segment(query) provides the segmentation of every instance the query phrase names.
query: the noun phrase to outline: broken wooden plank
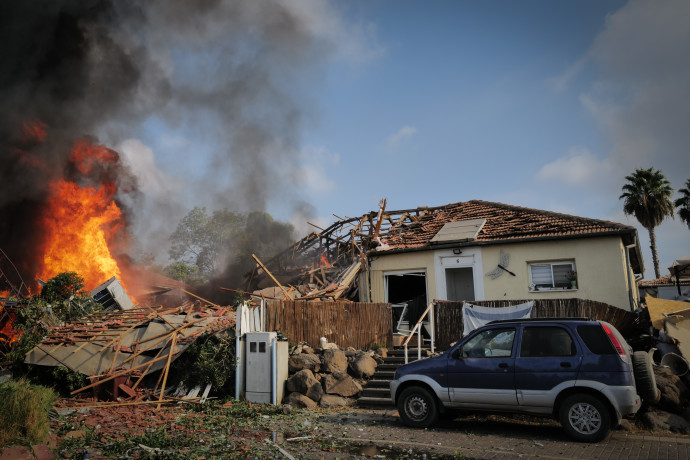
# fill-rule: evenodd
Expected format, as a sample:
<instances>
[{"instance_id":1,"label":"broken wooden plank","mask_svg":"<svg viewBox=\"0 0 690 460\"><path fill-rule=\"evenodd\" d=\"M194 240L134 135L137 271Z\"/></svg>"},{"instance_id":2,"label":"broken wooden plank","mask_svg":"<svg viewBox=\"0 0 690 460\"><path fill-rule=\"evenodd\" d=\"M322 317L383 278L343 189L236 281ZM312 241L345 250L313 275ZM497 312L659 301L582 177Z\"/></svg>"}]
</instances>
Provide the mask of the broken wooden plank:
<instances>
[{"instance_id":1,"label":"broken wooden plank","mask_svg":"<svg viewBox=\"0 0 690 460\"><path fill-rule=\"evenodd\" d=\"M286 300L290 298L288 293L287 291L273 275L264 265L258 258L255 254L251 254L254 259L264 270L276 284L283 292L285 296Z\"/></svg>"}]
</instances>

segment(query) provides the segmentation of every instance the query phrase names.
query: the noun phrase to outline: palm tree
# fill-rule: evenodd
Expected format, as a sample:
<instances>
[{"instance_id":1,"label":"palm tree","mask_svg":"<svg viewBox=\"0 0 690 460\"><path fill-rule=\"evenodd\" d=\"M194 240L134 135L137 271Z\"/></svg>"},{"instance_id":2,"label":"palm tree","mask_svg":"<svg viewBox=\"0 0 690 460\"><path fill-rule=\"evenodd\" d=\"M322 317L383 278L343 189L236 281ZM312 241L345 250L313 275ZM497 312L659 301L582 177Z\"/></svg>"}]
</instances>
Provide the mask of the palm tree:
<instances>
[{"instance_id":1,"label":"palm tree","mask_svg":"<svg viewBox=\"0 0 690 460\"><path fill-rule=\"evenodd\" d=\"M661 172L650 167L649 169L638 168L632 175L624 177L629 182L622 187L623 194L618 199L624 199L624 214L633 215L649 233L654 267L656 278L660 278L659 264L656 244L655 227L661 224L666 216L673 216L674 205L670 198L673 191L669 182Z\"/></svg>"},{"instance_id":2,"label":"palm tree","mask_svg":"<svg viewBox=\"0 0 690 460\"><path fill-rule=\"evenodd\" d=\"M678 214L682 221L684 221L687 225L690 230L690 179L688 179L685 184L685 188L680 189L678 191L682 196L674 202L675 207L678 208Z\"/></svg>"}]
</instances>

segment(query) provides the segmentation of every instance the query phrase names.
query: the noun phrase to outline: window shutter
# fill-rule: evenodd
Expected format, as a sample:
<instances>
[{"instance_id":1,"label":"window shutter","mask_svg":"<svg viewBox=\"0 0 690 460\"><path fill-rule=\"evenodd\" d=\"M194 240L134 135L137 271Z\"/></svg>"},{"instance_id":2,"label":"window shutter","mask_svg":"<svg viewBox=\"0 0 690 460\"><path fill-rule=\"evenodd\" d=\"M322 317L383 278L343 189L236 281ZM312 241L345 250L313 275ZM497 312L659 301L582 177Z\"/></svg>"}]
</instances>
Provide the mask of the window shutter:
<instances>
[{"instance_id":1,"label":"window shutter","mask_svg":"<svg viewBox=\"0 0 690 460\"><path fill-rule=\"evenodd\" d=\"M552 285L552 281L551 264L534 264L530 265L532 280L533 285Z\"/></svg>"}]
</instances>

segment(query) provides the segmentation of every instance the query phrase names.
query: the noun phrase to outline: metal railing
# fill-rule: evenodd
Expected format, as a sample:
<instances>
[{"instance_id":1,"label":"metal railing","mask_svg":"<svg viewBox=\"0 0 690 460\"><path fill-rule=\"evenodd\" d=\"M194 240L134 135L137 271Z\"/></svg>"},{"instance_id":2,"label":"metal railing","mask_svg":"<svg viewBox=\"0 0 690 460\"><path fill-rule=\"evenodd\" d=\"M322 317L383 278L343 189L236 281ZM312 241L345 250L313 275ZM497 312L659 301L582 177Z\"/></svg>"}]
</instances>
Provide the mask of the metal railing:
<instances>
[{"instance_id":1,"label":"metal railing","mask_svg":"<svg viewBox=\"0 0 690 460\"><path fill-rule=\"evenodd\" d=\"M430 333L431 341L430 339L431 352L434 353L435 341L435 322L433 305L434 307L434 302L430 302L428 306L415 325L406 339L403 343L404 350L405 364L408 364L408 343L417 331L417 348L418 360L421 359L422 337L422 330L421 332L422 323L428 314L430 319Z\"/></svg>"}]
</instances>

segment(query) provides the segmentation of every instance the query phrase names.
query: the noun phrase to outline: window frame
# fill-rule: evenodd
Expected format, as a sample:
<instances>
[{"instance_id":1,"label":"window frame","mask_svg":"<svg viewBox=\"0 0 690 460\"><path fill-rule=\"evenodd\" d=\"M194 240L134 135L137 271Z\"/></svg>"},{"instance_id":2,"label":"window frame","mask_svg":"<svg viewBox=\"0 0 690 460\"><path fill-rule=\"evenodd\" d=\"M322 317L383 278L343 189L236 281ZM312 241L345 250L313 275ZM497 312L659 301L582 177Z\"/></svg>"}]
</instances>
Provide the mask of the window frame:
<instances>
[{"instance_id":1,"label":"window frame","mask_svg":"<svg viewBox=\"0 0 690 460\"><path fill-rule=\"evenodd\" d=\"M528 268L530 284L529 285L529 291L532 292L548 291L577 290L577 287L573 287L572 284L558 281L554 274L554 266L565 265L569 265L568 271L572 272L576 272L575 264L575 260L556 260L552 261L528 262ZM537 285L534 281L533 267L540 266L544 266L548 265L550 269L551 282L551 286L544 286L544 282ZM558 286L558 284L563 284L563 286Z\"/></svg>"}]
</instances>

